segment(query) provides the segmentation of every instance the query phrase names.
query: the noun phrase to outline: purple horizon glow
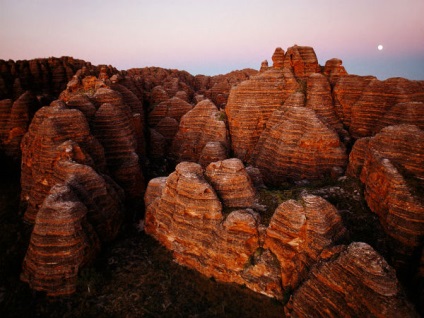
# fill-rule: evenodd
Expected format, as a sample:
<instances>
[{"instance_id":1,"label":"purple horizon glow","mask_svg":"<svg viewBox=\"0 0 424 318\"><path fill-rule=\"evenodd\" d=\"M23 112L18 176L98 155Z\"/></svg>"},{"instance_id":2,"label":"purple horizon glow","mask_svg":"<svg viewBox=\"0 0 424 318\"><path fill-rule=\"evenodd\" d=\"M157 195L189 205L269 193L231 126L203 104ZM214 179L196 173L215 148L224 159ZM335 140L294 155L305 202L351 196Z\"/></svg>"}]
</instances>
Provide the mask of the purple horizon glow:
<instances>
[{"instance_id":1,"label":"purple horizon glow","mask_svg":"<svg viewBox=\"0 0 424 318\"><path fill-rule=\"evenodd\" d=\"M262 61L266 59L272 64L271 57L276 47L281 47L285 50L294 44L312 46L315 50L320 63L324 65L326 60L335 57L342 59L345 67L349 73L363 75L374 75L381 79L398 76L414 79L424 79L424 0L359 0L355 1L323 0L276 1L270 0L216 0L212 1L194 0L168 0L154 1L140 0L104 1L60 0L0 0L0 59L15 60L67 55L97 64L108 64L120 69L149 66L182 69L194 74L214 75L244 68L258 69ZM385 47L381 52L376 48L380 43Z\"/></svg>"}]
</instances>

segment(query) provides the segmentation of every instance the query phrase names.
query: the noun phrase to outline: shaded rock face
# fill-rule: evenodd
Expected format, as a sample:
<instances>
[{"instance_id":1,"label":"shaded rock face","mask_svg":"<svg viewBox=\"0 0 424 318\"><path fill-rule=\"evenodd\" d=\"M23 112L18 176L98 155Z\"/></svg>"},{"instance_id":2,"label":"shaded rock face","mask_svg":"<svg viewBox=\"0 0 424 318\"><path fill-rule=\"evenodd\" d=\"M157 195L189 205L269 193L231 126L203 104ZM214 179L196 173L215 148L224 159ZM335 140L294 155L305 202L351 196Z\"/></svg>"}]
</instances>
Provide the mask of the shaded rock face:
<instances>
[{"instance_id":1,"label":"shaded rock face","mask_svg":"<svg viewBox=\"0 0 424 318\"><path fill-rule=\"evenodd\" d=\"M199 162L203 150L209 142L220 142L227 150L229 146L229 136L228 136L224 113L218 110L216 106L209 100L205 100L200 102L191 110L184 115L181 119L178 131L174 139L172 147L173 156L177 162L188 161Z\"/></svg>"},{"instance_id":2,"label":"shaded rock face","mask_svg":"<svg viewBox=\"0 0 424 318\"><path fill-rule=\"evenodd\" d=\"M9 157L18 162L21 157L20 143L24 135L27 131L31 121L36 111L40 108L40 104L34 95L29 90L20 96L13 104L11 100L7 99L0 102L0 146L0 151L4 152Z\"/></svg>"},{"instance_id":3,"label":"shaded rock face","mask_svg":"<svg viewBox=\"0 0 424 318\"><path fill-rule=\"evenodd\" d=\"M113 180L94 169L95 164L86 151L73 141L67 140L53 148L46 149L42 143L40 156L35 156L30 149L23 148L24 166L28 167L28 158L34 158L34 172L30 174L27 170L23 171L23 188L27 183L32 187L22 191L23 199L27 201L28 207L24 216L27 221L34 223L29 246L23 263L21 279L29 284L32 289L45 292L50 296L60 296L69 295L75 292L78 272L84 266L93 261L102 243L113 240L117 235L123 220L123 192ZM50 125L51 120L48 116L39 126L39 130L45 132L43 125ZM37 136L24 145L37 144ZM40 169L44 169L44 174L38 176ZM49 165L52 170L45 170Z\"/></svg>"},{"instance_id":4,"label":"shaded rock face","mask_svg":"<svg viewBox=\"0 0 424 318\"><path fill-rule=\"evenodd\" d=\"M392 238L391 247L394 266L399 269L417 271L419 259L423 246L424 228L424 206L422 198L422 194L424 175L423 161L424 155L424 131L415 126L409 125L398 125L384 128L380 133L369 139L361 139L356 142L351 154L352 161L348 170L352 175L359 176L365 186L364 195L370 209L379 216L380 221L388 235Z\"/></svg>"},{"instance_id":5,"label":"shaded rock face","mask_svg":"<svg viewBox=\"0 0 424 318\"><path fill-rule=\"evenodd\" d=\"M302 284L294 293L285 310L287 317L383 317L419 317L406 300L405 296L401 291L400 285L397 281L394 269L389 266L385 260L368 245L364 243L352 243L348 247L342 246L322 252L321 259L309 274L309 279Z\"/></svg>"},{"instance_id":6,"label":"shaded rock face","mask_svg":"<svg viewBox=\"0 0 424 318\"><path fill-rule=\"evenodd\" d=\"M182 116L184 115L194 107L185 101L177 97L173 97L162 102L155 106L152 111L148 115L148 122L150 129L151 142L149 143L150 149L150 155L153 157L164 157L168 156L175 136L178 131L179 124ZM164 144L155 142L159 139L163 140Z\"/></svg>"},{"instance_id":7,"label":"shaded rock face","mask_svg":"<svg viewBox=\"0 0 424 318\"><path fill-rule=\"evenodd\" d=\"M365 137L375 135L380 129L389 124L394 124L407 123L420 125L420 117L416 117L414 122L414 115L421 112L421 106L414 104L424 102L424 90L423 83L419 81L412 81L401 78L393 78L381 81L371 77L344 76L337 81L334 88L335 108L346 127L349 127L349 131L352 137L357 138ZM400 112L401 108L403 112L399 118L394 117ZM402 103L399 107L395 105Z\"/></svg>"},{"instance_id":8,"label":"shaded rock face","mask_svg":"<svg viewBox=\"0 0 424 318\"><path fill-rule=\"evenodd\" d=\"M232 149L235 156L245 162L249 159L258 140L273 112L281 106L287 98L299 88L299 84L293 75L290 70L278 70L275 69L263 72L256 76L251 77L251 79L243 82L231 90L227 105L225 109L228 120L229 128L232 141Z\"/></svg>"},{"instance_id":9,"label":"shaded rock face","mask_svg":"<svg viewBox=\"0 0 424 318\"><path fill-rule=\"evenodd\" d=\"M50 192L40 209L37 215L29 246L23 264L23 271L20 278L29 284L32 289L46 292L48 296L60 296L69 295L75 293L79 269L93 260L97 253L100 246L98 237L87 219L87 208L78 200L76 196L68 186L63 184L57 184L51 188Z\"/></svg>"},{"instance_id":10,"label":"shaded rock face","mask_svg":"<svg viewBox=\"0 0 424 318\"><path fill-rule=\"evenodd\" d=\"M53 57L45 59L40 59L17 61L8 61L0 60L0 89L0 100L8 98L17 99L25 90L31 90L41 95L45 94L57 97L60 92L65 89L68 82L76 72L84 66L92 67L90 63L70 57L66 57L56 58Z\"/></svg>"},{"instance_id":11,"label":"shaded rock face","mask_svg":"<svg viewBox=\"0 0 424 318\"><path fill-rule=\"evenodd\" d=\"M304 107L297 107L283 106L273 113L269 123L276 123L267 127L255 149L255 154L249 162L261 170L266 184L278 185L284 181L293 181L305 179L319 179L325 177L336 177L341 175L347 162L347 155L344 147L335 131L326 126L317 116L314 111Z\"/></svg>"},{"instance_id":12,"label":"shaded rock face","mask_svg":"<svg viewBox=\"0 0 424 318\"><path fill-rule=\"evenodd\" d=\"M169 177L152 179L147 188L145 197L146 207L145 230L172 251L177 262L225 282L232 282L243 284L255 291L281 300L285 291L289 291L292 285L296 287L306 275L308 268L317 261L319 253L325 248L330 246L344 235L344 228L335 208L323 199L313 196L305 196L300 203L289 201L282 204L272 219L268 230L260 221L260 215L246 205L254 205L251 181L239 159L230 159L219 162L211 163L204 172L201 166L195 163L181 162ZM233 211L227 217L222 212L224 207L237 207L244 206L245 209ZM290 204L297 207L294 212Z\"/></svg>"}]
</instances>

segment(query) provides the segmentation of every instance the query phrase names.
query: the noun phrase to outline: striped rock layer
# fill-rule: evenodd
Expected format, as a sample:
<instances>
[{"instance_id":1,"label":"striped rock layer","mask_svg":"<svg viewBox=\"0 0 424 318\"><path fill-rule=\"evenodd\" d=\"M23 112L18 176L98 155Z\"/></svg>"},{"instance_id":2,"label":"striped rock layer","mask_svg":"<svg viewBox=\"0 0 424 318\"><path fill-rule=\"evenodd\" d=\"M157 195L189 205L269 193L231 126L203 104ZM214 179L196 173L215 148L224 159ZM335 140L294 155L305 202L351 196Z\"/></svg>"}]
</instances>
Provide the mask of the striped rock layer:
<instances>
[{"instance_id":1,"label":"striped rock layer","mask_svg":"<svg viewBox=\"0 0 424 318\"><path fill-rule=\"evenodd\" d=\"M208 142L219 142L228 149L229 142L229 138L226 125L224 113L218 110L216 106L209 100L203 100L197 104L194 108L186 113L181 119L178 131L174 139L172 147L173 156L177 162L188 161L198 162L204 149Z\"/></svg>"},{"instance_id":2,"label":"striped rock layer","mask_svg":"<svg viewBox=\"0 0 424 318\"><path fill-rule=\"evenodd\" d=\"M379 216L380 222L387 233L393 240L391 244L393 261L396 268L405 270L411 267L416 271L423 246L424 230L424 204L421 191L424 187L424 131L415 126L409 125L398 125L384 128L376 135L353 149L351 156L359 158L357 165L349 170L358 175L365 186L364 193L367 203L371 210Z\"/></svg>"},{"instance_id":3,"label":"striped rock layer","mask_svg":"<svg viewBox=\"0 0 424 318\"><path fill-rule=\"evenodd\" d=\"M321 121L313 110L303 107L291 107L285 105L273 113L265 130L255 148L255 154L249 162L261 170L265 182L272 185L279 185L281 182L306 179L319 179L325 177L336 177L342 173L347 162L347 157L345 148L336 132Z\"/></svg>"},{"instance_id":4,"label":"striped rock layer","mask_svg":"<svg viewBox=\"0 0 424 318\"><path fill-rule=\"evenodd\" d=\"M294 293L289 303L285 308L286 317L418 317L412 306L406 299L397 280L395 270L387 264L385 260L367 244L358 242L345 246L341 245L323 252L320 260L311 271L308 278Z\"/></svg>"},{"instance_id":5,"label":"striped rock layer","mask_svg":"<svg viewBox=\"0 0 424 318\"><path fill-rule=\"evenodd\" d=\"M221 281L242 284L255 291L282 300L284 292L291 290L291 284L297 286L317 258L322 249L329 246L344 235L344 229L334 207L323 199L313 196L306 196L298 203L294 203L299 209L293 211L286 205L294 204L290 201L280 206L267 229L260 221L260 215L245 205L252 201L238 198L251 187L251 180L247 178L240 159L228 159L223 161L210 164L205 173L200 165L187 162L180 163L174 172L167 177L152 179L147 188L145 198L146 206L145 231L172 251L177 262L194 269L205 275L217 278ZM225 216L222 210L228 207L227 203L233 206L244 206L244 209L233 211ZM292 274L295 265L303 266L297 274Z\"/></svg>"}]
</instances>

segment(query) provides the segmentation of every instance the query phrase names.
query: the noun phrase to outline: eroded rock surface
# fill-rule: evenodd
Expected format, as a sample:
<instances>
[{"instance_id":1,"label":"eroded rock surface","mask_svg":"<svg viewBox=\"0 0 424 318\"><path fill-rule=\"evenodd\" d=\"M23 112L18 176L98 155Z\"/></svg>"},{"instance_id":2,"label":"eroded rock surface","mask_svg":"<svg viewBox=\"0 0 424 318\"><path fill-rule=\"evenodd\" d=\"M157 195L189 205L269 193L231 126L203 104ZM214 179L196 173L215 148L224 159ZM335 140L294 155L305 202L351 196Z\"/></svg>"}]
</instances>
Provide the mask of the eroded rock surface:
<instances>
[{"instance_id":1,"label":"eroded rock surface","mask_svg":"<svg viewBox=\"0 0 424 318\"><path fill-rule=\"evenodd\" d=\"M285 309L287 317L400 317L418 317L412 306L406 299L397 280L395 270L376 252L368 245L364 243L353 243L348 246L340 246L325 252L321 255L321 260L310 273L308 278L294 294Z\"/></svg>"}]
</instances>

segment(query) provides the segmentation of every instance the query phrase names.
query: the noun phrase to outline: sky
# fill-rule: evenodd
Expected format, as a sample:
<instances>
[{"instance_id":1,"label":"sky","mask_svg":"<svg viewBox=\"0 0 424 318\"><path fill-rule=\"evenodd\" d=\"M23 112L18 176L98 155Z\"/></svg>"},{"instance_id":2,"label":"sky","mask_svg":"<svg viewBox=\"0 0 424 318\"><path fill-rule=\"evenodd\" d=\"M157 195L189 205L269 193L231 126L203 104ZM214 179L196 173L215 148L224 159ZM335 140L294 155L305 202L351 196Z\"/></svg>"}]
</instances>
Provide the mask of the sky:
<instances>
[{"instance_id":1,"label":"sky","mask_svg":"<svg viewBox=\"0 0 424 318\"><path fill-rule=\"evenodd\" d=\"M98 64L111 65L121 70L137 67L154 66L185 70L193 74L217 75L244 68L259 69L261 62L266 59L272 64L271 57L276 47L287 48L296 44L313 47L321 65L331 58L340 58L349 74L373 75L381 79L396 76L424 80L424 0L194 0L0 0L0 59L20 60L56 56L71 56ZM376 48L382 44L382 51Z\"/></svg>"}]
</instances>

